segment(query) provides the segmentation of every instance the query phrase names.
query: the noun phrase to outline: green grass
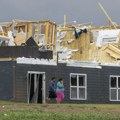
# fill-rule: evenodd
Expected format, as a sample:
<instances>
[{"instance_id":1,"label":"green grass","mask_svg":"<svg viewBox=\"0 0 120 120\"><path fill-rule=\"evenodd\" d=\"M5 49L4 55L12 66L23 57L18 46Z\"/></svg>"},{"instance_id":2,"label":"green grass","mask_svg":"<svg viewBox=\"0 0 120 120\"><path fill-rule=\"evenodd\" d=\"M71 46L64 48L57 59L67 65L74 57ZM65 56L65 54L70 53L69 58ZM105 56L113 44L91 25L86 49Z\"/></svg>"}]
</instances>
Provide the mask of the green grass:
<instances>
[{"instance_id":1,"label":"green grass","mask_svg":"<svg viewBox=\"0 0 120 120\"><path fill-rule=\"evenodd\" d=\"M3 111L1 112L0 113L0 119L3 120L120 120L120 115L115 115L105 114L87 113L78 113L80 114L76 113L78 114L73 113L69 114L71 113L63 113L59 112L61 113L56 112L52 113L52 112L34 111Z\"/></svg>"},{"instance_id":2,"label":"green grass","mask_svg":"<svg viewBox=\"0 0 120 120\"><path fill-rule=\"evenodd\" d=\"M0 101L0 120L120 120L120 104L34 104L20 103L14 102Z\"/></svg>"}]
</instances>

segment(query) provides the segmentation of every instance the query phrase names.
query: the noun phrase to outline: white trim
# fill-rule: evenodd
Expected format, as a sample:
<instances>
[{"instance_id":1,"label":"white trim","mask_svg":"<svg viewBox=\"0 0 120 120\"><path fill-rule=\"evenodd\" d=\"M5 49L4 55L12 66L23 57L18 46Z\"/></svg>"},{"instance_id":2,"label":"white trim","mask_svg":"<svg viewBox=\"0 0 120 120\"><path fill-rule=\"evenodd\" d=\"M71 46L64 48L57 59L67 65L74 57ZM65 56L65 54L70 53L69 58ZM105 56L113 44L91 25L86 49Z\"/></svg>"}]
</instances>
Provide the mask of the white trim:
<instances>
[{"instance_id":1,"label":"white trim","mask_svg":"<svg viewBox=\"0 0 120 120\"><path fill-rule=\"evenodd\" d=\"M120 64L108 63L103 63L105 64L101 64L101 66L105 66L114 67L120 67Z\"/></svg>"},{"instance_id":2,"label":"white trim","mask_svg":"<svg viewBox=\"0 0 120 120\"><path fill-rule=\"evenodd\" d=\"M66 66L76 67L89 68L91 68L102 69L102 66L90 66L84 65L86 66L79 65L81 66L77 65L68 65Z\"/></svg>"},{"instance_id":3,"label":"white trim","mask_svg":"<svg viewBox=\"0 0 120 120\"><path fill-rule=\"evenodd\" d=\"M45 74L45 72L33 71L28 71L27 74L27 101L29 104L29 93L30 95L29 90L29 89L28 85L29 87L28 82L29 84L28 79L29 81L28 77L29 79L29 74L41 74L42 76L42 103L46 103L46 89L45 91L46 87ZM34 77L35 77L35 76L34 75Z\"/></svg>"},{"instance_id":4,"label":"white trim","mask_svg":"<svg viewBox=\"0 0 120 120\"><path fill-rule=\"evenodd\" d=\"M74 73L70 73L70 100L87 100L87 74ZM77 86L71 86L71 75L77 75ZM84 76L85 78L85 86L78 86L79 82L78 79L79 81L78 77L80 76ZM79 88L84 88L85 90L85 98L84 99L80 98L79 97ZM77 88L77 98L71 98L71 88Z\"/></svg>"},{"instance_id":5,"label":"white trim","mask_svg":"<svg viewBox=\"0 0 120 120\"><path fill-rule=\"evenodd\" d=\"M119 95L118 92L120 89L118 85L118 79L120 76L120 75L110 75L109 80L109 100L112 101L120 101L120 99L118 99L118 96ZM111 88L111 77L116 77L116 88ZM116 90L117 92L116 96L117 98L117 99L113 99L115 100L111 99L111 90Z\"/></svg>"},{"instance_id":6,"label":"white trim","mask_svg":"<svg viewBox=\"0 0 120 120\"><path fill-rule=\"evenodd\" d=\"M29 71L26 73L38 74L45 74L45 72L33 71Z\"/></svg>"},{"instance_id":7,"label":"white trim","mask_svg":"<svg viewBox=\"0 0 120 120\"><path fill-rule=\"evenodd\" d=\"M102 69L102 68L101 64L97 63L89 62L75 61L68 61L66 65L67 66L77 67L90 68Z\"/></svg>"}]
</instances>

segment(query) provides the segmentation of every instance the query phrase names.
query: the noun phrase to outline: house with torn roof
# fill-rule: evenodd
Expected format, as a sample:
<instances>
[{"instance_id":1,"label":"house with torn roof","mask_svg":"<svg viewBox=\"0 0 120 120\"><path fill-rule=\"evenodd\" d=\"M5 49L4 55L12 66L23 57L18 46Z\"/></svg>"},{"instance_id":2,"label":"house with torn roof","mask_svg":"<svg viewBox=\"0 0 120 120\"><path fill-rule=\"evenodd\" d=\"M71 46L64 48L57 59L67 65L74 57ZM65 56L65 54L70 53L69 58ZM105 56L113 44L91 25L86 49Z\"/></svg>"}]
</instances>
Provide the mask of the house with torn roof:
<instances>
[{"instance_id":1,"label":"house with torn roof","mask_svg":"<svg viewBox=\"0 0 120 120\"><path fill-rule=\"evenodd\" d=\"M54 54L47 53L41 54L44 56L40 56L39 49L34 40L29 39L25 42L24 46L18 46L23 47L27 46L31 47L36 49L35 52L30 52L27 48L22 52L23 48L19 49L14 49L10 46L12 50L9 49L5 52L4 46L0 47L0 58L1 58L0 65L0 94L0 100L7 100L24 102L31 103L45 103L48 96L48 88L50 80L53 76L57 79L62 78L64 79L65 93L65 98L63 103L120 103L120 67L119 62L100 62L96 60L97 55L94 56L95 59L89 59L90 53L90 49L93 53L96 52L95 48L93 52L90 48L92 45L99 50L103 49L110 58L112 56L106 52L110 50L119 54L119 46L117 47L115 46L119 43L118 39L112 36L109 40L108 37L103 40L98 38L104 37L104 35L96 37L99 39L95 39L90 40L93 31L89 30L91 29L87 27L87 33L84 27L80 30L76 30L80 35L76 37L73 33L75 33L71 27L68 31L64 30L59 30L57 38L57 56L53 57ZM16 53L12 52L10 56L6 56L9 51L16 51ZM77 52L74 59L70 59L72 55ZM79 49L79 42L81 43ZM105 45L104 49L101 47ZM72 34L67 33L70 31ZM64 45L68 43L68 46ZM42 51L46 51L43 48ZM79 54L79 60L77 57ZM71 39L67 39L67 37L70 38ZM5 53L3 54L2 50ZM81 36L82 34L82 38L80 38ZM7 59L10 57L11 59ZM114 50L117 49L118 51ZM74 43L74 45L71 44ZM102 54L101 57L102 59Z\"/></svg>"},{"instance_id":2,"label":"house with torn roof","mask_svg":"<svg viewBox=\"0 0 120 120\"><path fill-rule=\"evenodd\" d=\"M96 41L94 38L94 41L91 43L90 54L91 59L95 58L97 62L105 64L103 63L113 63L117 64L119 63L120 55L119 50L120 52L120 29L113 29L111 30L102 30L98 31L97 30L98 34ZM94 32L93 34L95 35Z\"/></svg>"}]
</instances>

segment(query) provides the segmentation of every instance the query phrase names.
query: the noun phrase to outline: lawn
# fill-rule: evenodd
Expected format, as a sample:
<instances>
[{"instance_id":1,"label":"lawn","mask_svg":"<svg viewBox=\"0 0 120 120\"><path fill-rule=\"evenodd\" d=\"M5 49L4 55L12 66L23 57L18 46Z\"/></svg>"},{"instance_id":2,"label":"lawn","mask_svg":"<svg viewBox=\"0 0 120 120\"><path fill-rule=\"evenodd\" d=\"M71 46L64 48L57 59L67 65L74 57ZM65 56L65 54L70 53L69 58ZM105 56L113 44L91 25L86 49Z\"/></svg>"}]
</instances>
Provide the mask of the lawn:
<instances>
[{"instance_id":1,"label":"lawn","mask_svg":"<svg viewBox=\"0 0 120 120\"><path fill-rule=\"evenodd\" d=\"M0 101L0 120L120 120L120 105L114 104L34 104L20 103L10 102Z\"/></svg>"}]
</instances>

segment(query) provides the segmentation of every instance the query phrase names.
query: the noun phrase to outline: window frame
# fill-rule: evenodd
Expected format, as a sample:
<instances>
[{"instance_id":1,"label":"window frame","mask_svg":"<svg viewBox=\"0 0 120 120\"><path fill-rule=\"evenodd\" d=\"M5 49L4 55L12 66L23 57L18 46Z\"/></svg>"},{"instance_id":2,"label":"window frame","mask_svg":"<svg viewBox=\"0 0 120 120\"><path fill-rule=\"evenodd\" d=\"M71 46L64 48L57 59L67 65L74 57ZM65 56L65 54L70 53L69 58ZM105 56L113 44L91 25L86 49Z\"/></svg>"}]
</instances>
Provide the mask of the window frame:
<instances>
[{"instance_id":1,"label":"window frame","mask_svg":"<svg viewBox=\"0 0 120 120\"><path fill-rule=\"evenodd\" d=\"M74 73L70 73L70 100L87 100L87 74ZM71 86L71 76L73 75L77 75L77 86ZM77 98L71 98L71 88L77 88ZM85 98L79 98L79 88L84 88L85 90ZM85 77L84 81L85 79L84 84L86 85L82 86L79 86L78 82L79 84L79 81L78 77L80 76L84 76Z\"/></svg>"},{"instance_id":2,"label":"window frame","mask_svg":"<svg viewBox=\"0 0 120 120\"><path fill-rule=\"evenodd\" d=\"M120 99L118 99L118 95L119 95L118 92L120 89L120 87L118 87L118 79L120 76L120 75L110 75L109 80L109 100L112 101L120 101ZM111 77L116 77L116 88L112 88L111 85ZM111 90L116 90L117 92L116 97L117 99L111 99Z\"/></svg>"}]
</instances>

